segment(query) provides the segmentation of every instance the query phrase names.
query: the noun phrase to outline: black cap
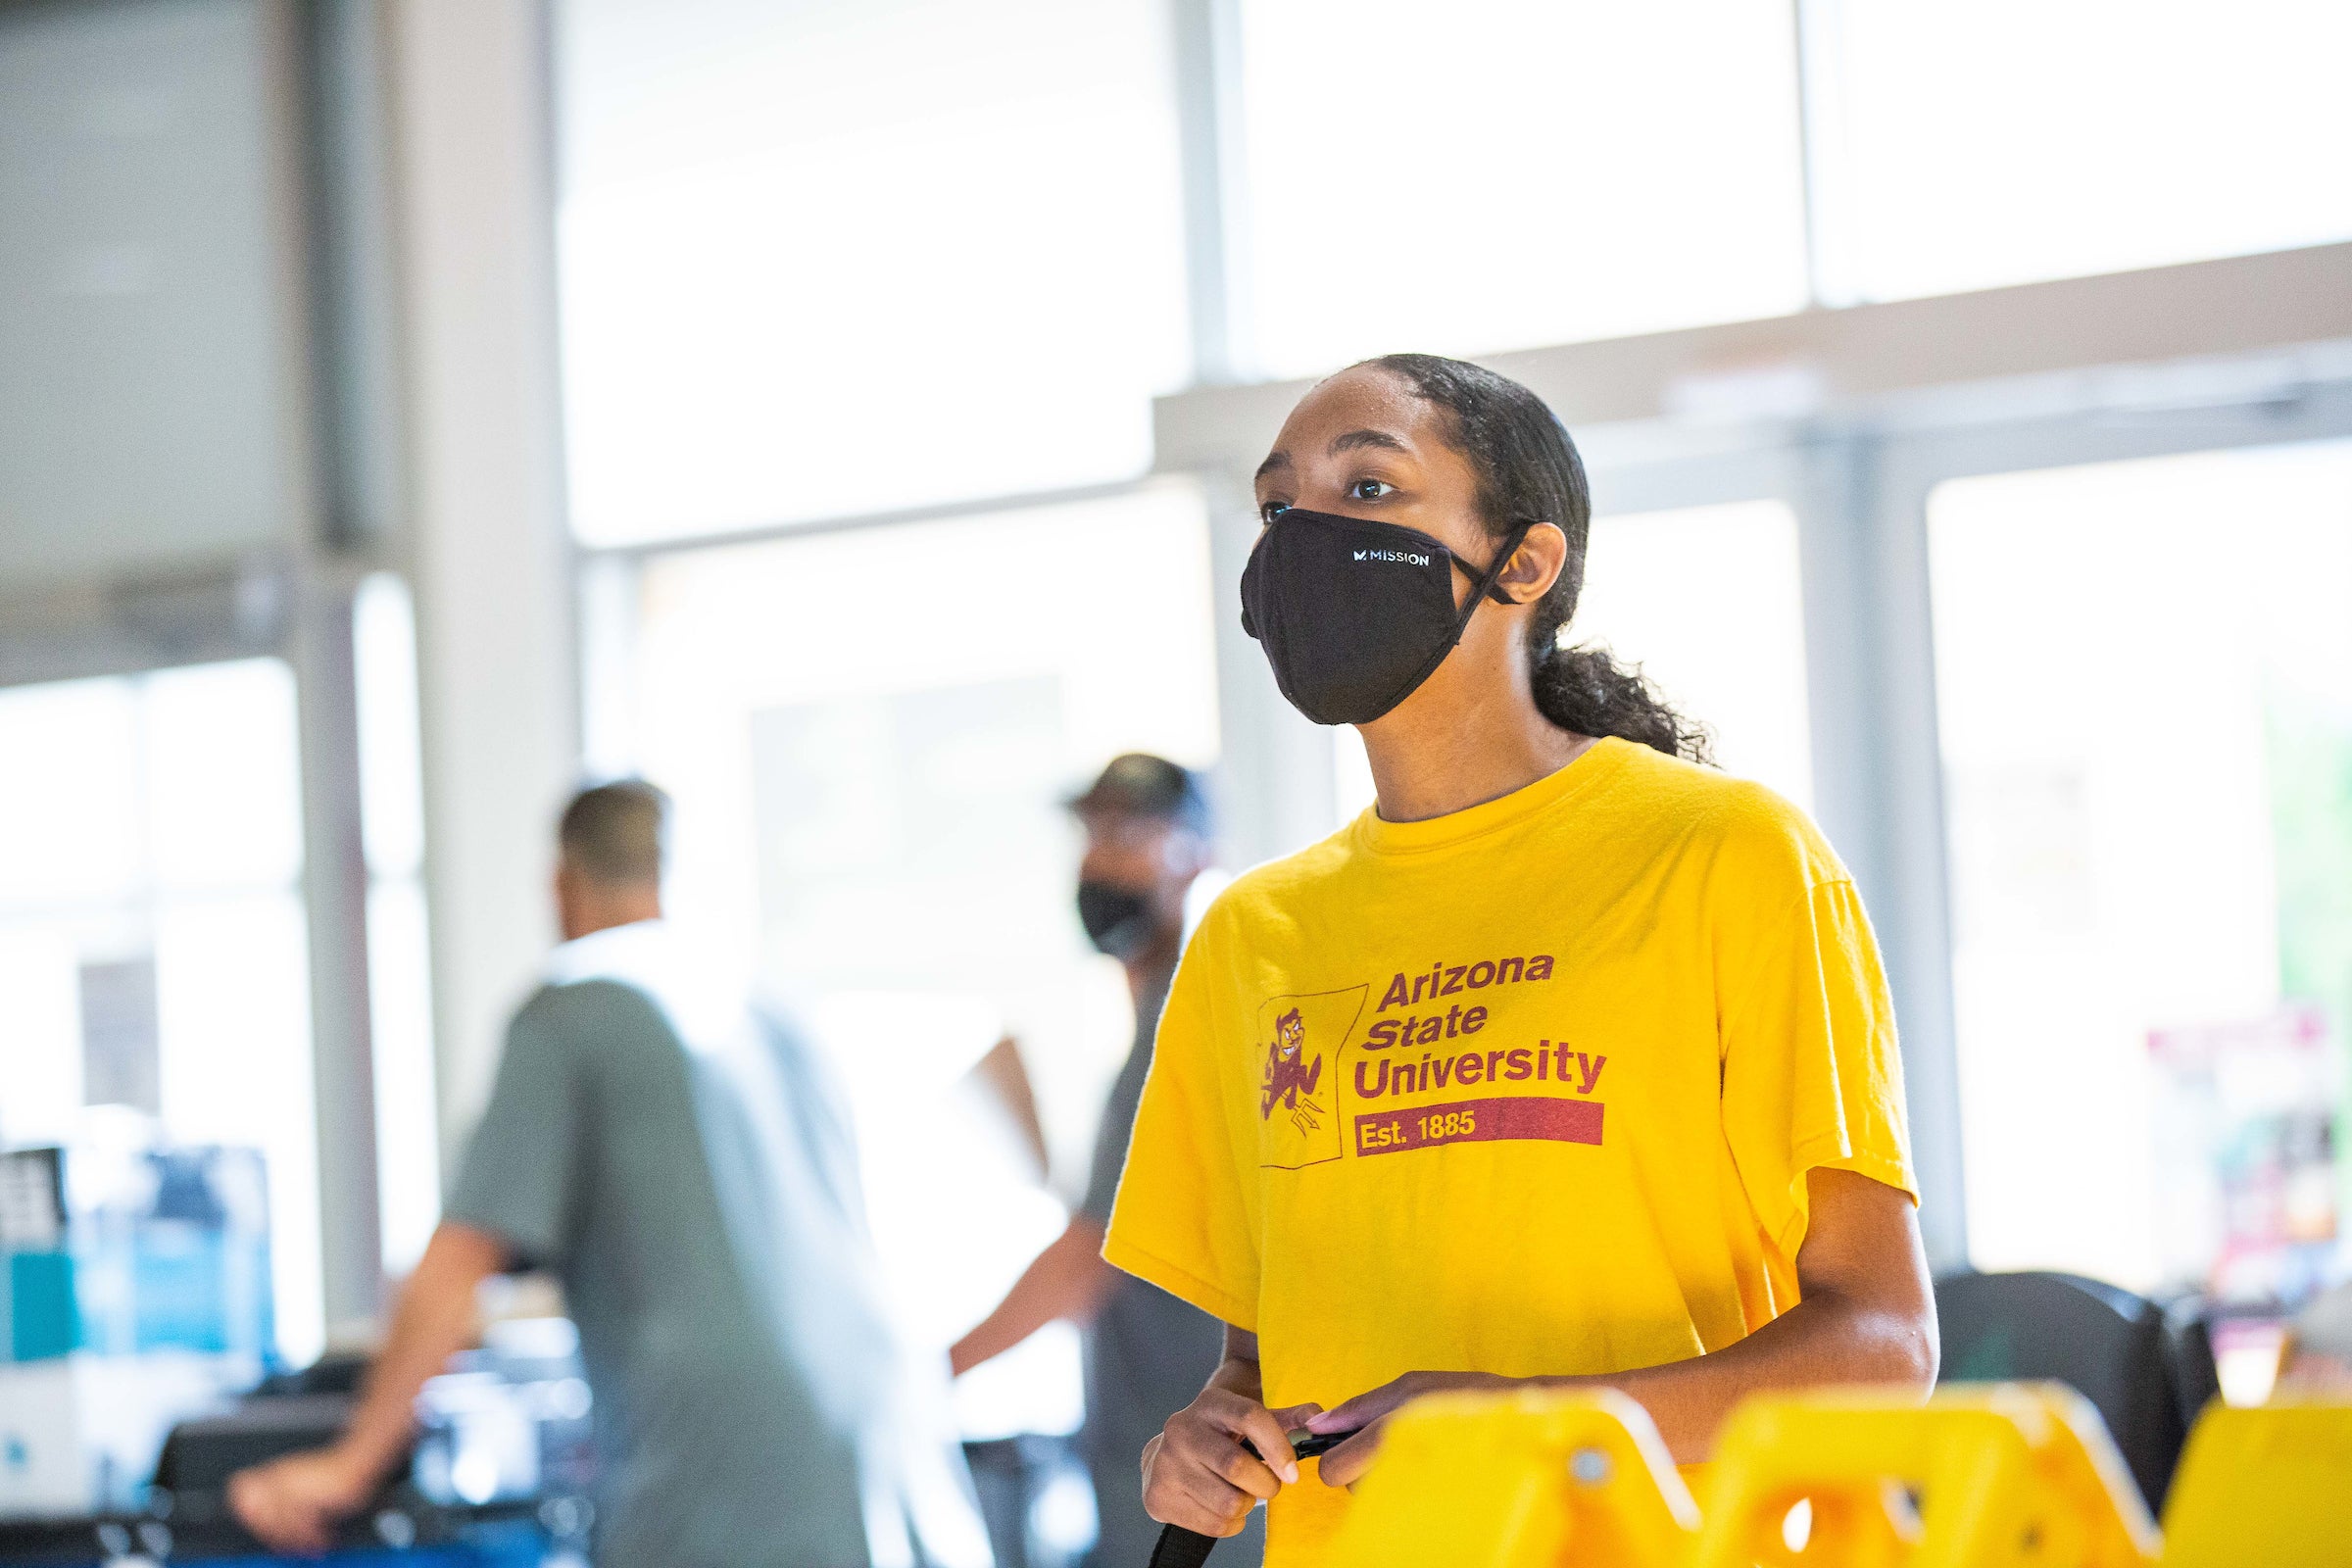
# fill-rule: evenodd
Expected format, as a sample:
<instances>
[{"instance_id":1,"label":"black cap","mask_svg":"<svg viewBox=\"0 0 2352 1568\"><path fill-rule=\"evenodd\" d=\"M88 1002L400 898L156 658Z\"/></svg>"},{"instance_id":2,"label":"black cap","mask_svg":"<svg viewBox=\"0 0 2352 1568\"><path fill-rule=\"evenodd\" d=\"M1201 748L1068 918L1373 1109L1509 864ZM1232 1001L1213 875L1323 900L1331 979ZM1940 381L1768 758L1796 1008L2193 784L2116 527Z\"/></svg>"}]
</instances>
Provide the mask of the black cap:
<instances>
[{"instance_id":1,"label":"black cap","mask_svg":"<svg viewBox=\"0 0 2352 1568\"><path fill-rule=\"evenodd\" d=\"M1065 803L1074 812L1112 811L1171 821L1207 836L1212 831L1211 812L1200 775L1164 759L1151 754L1129 753L1113 758L1090 787Z\"/></svg>"}]
</instances>

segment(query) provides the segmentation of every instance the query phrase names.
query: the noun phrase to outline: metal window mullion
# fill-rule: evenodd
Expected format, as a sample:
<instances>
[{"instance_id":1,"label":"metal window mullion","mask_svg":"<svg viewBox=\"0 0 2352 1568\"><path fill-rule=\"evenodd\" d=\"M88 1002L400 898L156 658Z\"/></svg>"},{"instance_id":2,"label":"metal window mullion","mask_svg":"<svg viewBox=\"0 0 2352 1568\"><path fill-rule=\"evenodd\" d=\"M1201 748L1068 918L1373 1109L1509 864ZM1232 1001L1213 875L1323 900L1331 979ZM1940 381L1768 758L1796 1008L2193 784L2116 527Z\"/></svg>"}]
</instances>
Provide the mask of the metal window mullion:
<instances>
[{"instance_id":1,"label":"metal window mullion","mask_svg":"<svg viewBox=\"0 0 2352 1568\"><path fill-rule=\"evenodd\" d=\"M1897 1001L1915 1163L1925 1200L1920 1218L1930 1259L1938 1271L1963 1268L1968 1262L1963 1146L1952 966L1952 936L1943 776L1937 710L1927 503L1932 483L1886 449L1875 447L1857 487L1867 506L1867 567L1873 613L1868 622L1871 733L1885 892L1877 915L1892 935L1885 944L1889 983Z\"/></svg>"},{"instance_id":2,"label":"metal window mullion","mask_svg":"<svg viewBox=\"0 0 2352 1568\"><path fill-rule=\"evenodd\" d=\"M1252 338L1247 271L1247 172L1242 105L1241 0L1170 0L1183 196L1183 222L1194 385L1237 384L1249 380Z\"/></svg>"},{"instance_id":3,"label":"metal window mullion","mask_svg":"<svg viewBox=\"0 0 2352 1568\"><path fill-rule=\"evenodd\" d=\"M357 578L342 566L322 565L303 572L289 650L297 681L304 852L303 886L310 962L312 1048L324 1323L331 1341L338 1329L374 1320L381 1303L383 1280L374 1054L368 928L368 880L363 836L356 649L353 634Z\"/></svg>"},{"instance_id":4,"label":"metal window mullion","mask_svg":"<svg viewBox=\"0 0 2352 1568\"><path fill-rule=\"evenodd\" d=\"M1879 436L1860 428L1823 431L1803 443L1797 508L1816 814L1857 882L1877 931L1897 1014L1915 1165L1925 1195L1920 1219L1930 1260L1938 1271L1964 1267L1967 1256L1939 753L1929 596L1924 486L1887 461Z\"/></svg>"},{"instance_id":5,"label":"metal window mullion","mask_svg":"<svg viewBox=\"0 0 2352 1568\"><path fill-rule=\"evenodd\" d=\"M1847 105L1844 93L1842 0L1791 0L1796 60L1797 120L1808 304L1815 308L1836 308L1862 303L1866 296L1852 270L1853 237L1846 221L1853 181Z\"/></svg>"}]
</instances>

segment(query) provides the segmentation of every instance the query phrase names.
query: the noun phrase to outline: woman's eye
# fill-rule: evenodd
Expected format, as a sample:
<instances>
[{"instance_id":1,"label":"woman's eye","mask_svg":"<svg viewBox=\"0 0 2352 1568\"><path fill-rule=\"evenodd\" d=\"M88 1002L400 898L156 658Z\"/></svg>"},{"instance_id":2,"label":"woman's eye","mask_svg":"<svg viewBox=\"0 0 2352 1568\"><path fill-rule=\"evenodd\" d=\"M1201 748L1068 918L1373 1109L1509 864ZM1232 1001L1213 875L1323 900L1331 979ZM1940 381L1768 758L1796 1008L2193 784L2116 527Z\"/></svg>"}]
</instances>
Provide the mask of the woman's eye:
<instances>
[{"instance_id":1,"label":"woman's eye","mask_svg":"<svg viewBox=\"0 0 2352 1568\"><path fill-rule=\"evenodd\" d=\"M1278 502L1267 502L1260 505L1261 521L1271 523L1280 513L1289 510L1290 504Z\"/></svg>"},{"instance_id":2,"label":"woman's eye","mask_svg":"<svg viewBox=\"0 0 2352 1568\"><path fill-rule=\"evenodd\" d=\"M1350 499L1361 502L1376 501L1396 490L1393 484L1373 478L1361 478L1351 483L1348 493Z\"/></svg>"}]
</instances>

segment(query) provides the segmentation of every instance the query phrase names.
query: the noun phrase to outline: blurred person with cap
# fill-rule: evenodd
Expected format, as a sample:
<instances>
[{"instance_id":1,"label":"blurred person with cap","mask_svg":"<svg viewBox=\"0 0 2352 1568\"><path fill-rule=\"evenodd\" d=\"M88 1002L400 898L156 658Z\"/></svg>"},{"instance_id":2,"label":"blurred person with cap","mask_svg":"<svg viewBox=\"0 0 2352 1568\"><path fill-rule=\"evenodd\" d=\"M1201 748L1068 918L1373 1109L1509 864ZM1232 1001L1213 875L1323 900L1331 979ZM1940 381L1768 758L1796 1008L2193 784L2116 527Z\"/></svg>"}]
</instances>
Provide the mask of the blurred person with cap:
<instances>
[{"instance_id":1,"label":"blurred person with cap","mask_svg":"<svg viewBox=\"0 0 2352 1568\"><path fill-rule=\"evenodd\" d=\"M1092 943L1125 968L1136 1018L1133 1044L1105 1102L1084 1197L1063 1233L1041 1252L995 1309L951 1349L952 1367L959 1374L1014 1347L1049 1322L1069 1318L1083 1325L1086 1416L1080 1444L1096 1492L1100 1533L1092 1561L1103 1565L1143 1564L1150 1557L1160 1527L1145 1513L1136 1456L1171 1414L1189 1404L1221 1358L1221 1324L1196 1307L1103 1261L1102 1248L1152 1053L1156 1027L1188 931L1187 913L1210 865L1213 822L1198 776L1163 758L1132 753L1112 759L1090 788L1067 803L1087 834L1076 896L1079 917Z\"/></svg>"},{"instance_id":2,"label":"blurred person with cap","mask_svg":"<svg viewBox=\"0 0 2352 1568\"><path fill-rule=\"evenodd\" d=\"M318 1552L407 1458L419 1390L474 1333L476 1288L493 1273L543 1266L561 1278L591 1386L599 1469L594 1555L601 1565L979 1568L991 1559L948 1411L944 1371L904 1355L879 1304L849 1129L816 1053L789 1021L704 968L662 917L661 882L669 802L655 786L631 779L581 791L562 816L555 892L564 942L510 1028L496 1082L441 1223L406 1286L357 1409L338 1443L243 1472L231 1480L230 1507L254 1535L279 1550Z\"/></svg>"}]
</instances>

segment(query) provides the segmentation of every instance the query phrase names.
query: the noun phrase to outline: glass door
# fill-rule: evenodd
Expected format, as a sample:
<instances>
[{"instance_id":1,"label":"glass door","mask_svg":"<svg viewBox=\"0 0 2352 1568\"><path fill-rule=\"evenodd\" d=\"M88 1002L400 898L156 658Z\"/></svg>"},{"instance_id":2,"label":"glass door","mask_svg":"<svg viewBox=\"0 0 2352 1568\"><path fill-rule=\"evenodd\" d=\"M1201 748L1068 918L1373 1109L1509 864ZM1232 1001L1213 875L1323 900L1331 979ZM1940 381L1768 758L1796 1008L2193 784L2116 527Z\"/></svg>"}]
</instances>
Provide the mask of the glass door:
<instances>
[{"instance_id":1,"label":"glass door","mask_svg":"<svg viewBox=\"0 0 2352 1568\"><path fill-rule=\"evenodd\" d=\"M1950 907L1952 992L1971 1261L1981 1268L2064 1268L2150 1293L2200 1287L2240 1302L2293 1301L2331 1265L2344 1207L2337 1146L2345 1110L2342 1045L2352 1027L2352 442L2339 439L1955 477L1930 492L1926 516Z\"/></svg>"}]
</instances>

